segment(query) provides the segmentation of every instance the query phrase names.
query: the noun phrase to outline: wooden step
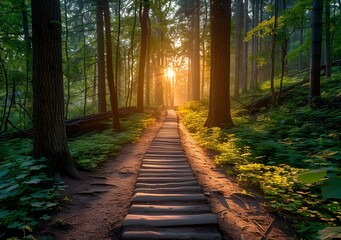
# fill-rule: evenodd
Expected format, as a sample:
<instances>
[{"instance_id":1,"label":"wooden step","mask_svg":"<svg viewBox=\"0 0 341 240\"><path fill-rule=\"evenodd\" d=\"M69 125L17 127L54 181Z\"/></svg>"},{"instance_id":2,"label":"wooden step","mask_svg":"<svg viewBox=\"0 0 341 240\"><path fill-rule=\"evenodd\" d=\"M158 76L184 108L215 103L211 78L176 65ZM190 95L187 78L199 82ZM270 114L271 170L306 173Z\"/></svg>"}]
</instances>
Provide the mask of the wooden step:
<instances>
[{"instance_id":1,"label":"wooden step","mask_svg":"<svg viewBox=\"0 0 341 240\"><path fill-rule=\"evenodd\" d=\"M197 225L201 225L218 224L216 215L209 213L204 214L182 215L152 215L128 214L123 223L123 227L138 225L147 225L156 227L179 226Z\"/></svg>"},{"instance_id":2,"label":"wooden step","mask_svg":"<svg viewBox=\"0 0 341 240\"><path fill-rule=\"evenodd\" d=\"M170 172L172 173L167 172L163 173L164 172L160 173L144 172L145 173L141 173L140 172L139 177L193 177L193 173L189 172L181 173L178 172L174 173Z\"/></svg>"},{"instance_id":3,"label":"wooden step","mask_svg":"<svg viewBox=\"0 0 341 240\"><path fill-rule=\"evenodd\" d=\"M198 213L202 213L206 212L209 213L210 211L209 207L206 205L193 205L189 206L183 205L150 205L134 204L129 208L129 213L137 214L138 213L154 213L152 214L159 213L174 213L178 214L185 213L189 214Z\"/></svg>"},{"instance_id":4,"label":"wooden step","mask_svg":"<svg viewBox=\"0 0 341 240\"><path fill-rule=\"evenodd\" d=\"M136 183L136 188L157 188L170 187L174 187L191 186L198 186L198 185L197 181L189 181L185 182L181 182L163 183Z\"/></svg>"},{"instance_id":5,"label":"wooden step","mask_svg":"<svg viewBox=\"0 0 341 240\"><path fill-rule=\"evenodd\" d=\"M197 231L193 228L192 231L186 231L182 232L177 229L172 228L173 231L166 229L168 230L155 231L157 230L151 231L127 231L122 234L123 239L133 239L146 240L153 239L168 240L172 239L183 240L220 240L222 239L220 234L215 231L216 232L201 232Z\"/></svg>"},{"instance_id":6,"label":"wooden step","mask_svg":"<svg viewBox=\"0 0 341 240\"><path fill-rule=\"evenodd\" d=\"M196 179L196 178L192 176L188 177L140 177L139 175L136 182L139 183L167 183L182 182L195 181Z\"/></svg>"},{"instance_id":7,"label":"wooden step","mask_svg":"<svg viewBox=\"0 0 341 240\"><path fill-rule=\"evenodd\" d=\"M156 202L172 202L176 201L178 202L182 201L185 202L189 202L206 201L206 200L205 196L201 193L196 193L178 194L174 193L170 194L166 194L148 193L142 193L138 192L136 193L135 193L132 199L132 203L139 202L143 202L147 203Z\"/></svg>"},{"instance_id":8,"label":"wooden step","mask_svg":"<svg viewBox=\"0 0 341 240\"><path fill-rule=\"evenodd\" d=\"M182 186L180 187L168 187L150 188L137 188L133 191L136 193L136 192L145 193L187 193L192 192L190 193L197 192L201 192L201 190L200 186Z\"/></svg>"},{"instance_id":9,"label":"wooden step","mask_svg":"<svg viewBox=\"0 0 341 240\"><path fill-rule=\"evenodd\" d=\"M146 168L144 169L140 169L140 173L192 173L192 170L188 168L189 169L176 169L178 168L172 169L173 168L165 169L155 169L149 168L151 169Z\"/></svg>"},{"instance_id":10,"label":"wooden step","mask_svg":"<svg viewBox=\"0 0 341 240\"><path fill-rule=\"evenodd\" d=\"M143 163L141 167L141 168L145 168L162 169L179 169L177 168L185 169L189 169L189 164L161 164L163 165L159 164L145 164Z\"/></svg>"}]
</instances>

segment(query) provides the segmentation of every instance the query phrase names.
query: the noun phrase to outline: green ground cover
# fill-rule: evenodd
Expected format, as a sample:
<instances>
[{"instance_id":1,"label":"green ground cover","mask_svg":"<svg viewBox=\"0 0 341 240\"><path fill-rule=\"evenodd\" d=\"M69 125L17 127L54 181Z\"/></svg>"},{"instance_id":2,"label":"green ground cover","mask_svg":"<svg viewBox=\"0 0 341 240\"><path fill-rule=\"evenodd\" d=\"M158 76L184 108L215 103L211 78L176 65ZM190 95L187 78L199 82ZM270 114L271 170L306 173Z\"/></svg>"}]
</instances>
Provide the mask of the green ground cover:
<instances>
[{"instance_id":1,"label":"green ground cover","mask_svg":"<svg viewBox=\"0 0 341 240\"><path fill-rule=\"evenodd\" d=\"M332 79L322 79L322 105L311 109L308 104L308 86L299 87L285 97L280 106L269 109L265 108L261 109L255 114L251 114L241 108L240 103L233 103L232 110L233 119L236 127L231 129L209 128L203 127L208 111L207 101L195 102L190 102L179 108L183 122L202 147L218 152L215 158L216 164L227 166L226 174L236 176L239 183L249 190L262 195L267 199L269 209L281 216L292 220L298 231L306 239L315 239L319 230L324 228L324 233L340 231L337 227L341 225L341 179L340 175L341 157L341 88L340 84L341 74L335 74Z\"/></svg>"},{"instance_id":2,"label":"green ground cover","mask_svg":"<svg viewBox=\"0 0 341 240\"><path fill-rule=\"evenodd\" d=\"M65 186L62 184L57 184L45 173L46 165L46 159L36 160L32 158L32 141L29 139L17 139L5 142L0 142L0 239L5 239L11 236L16 236L10 239L33 239L30 233L39 227L40 224L49 220L52 213L57 210L60 203L63 203L63 196L59 193ZM110 129L99 132L90 133L69 139L69 147L71 155L79 169L90 171L95 169L103 162L116 155L123 144L136 141L145 127L156 122L156 118L149 114L135 114L127 118L121 119L122 132L114 132ZM108 122L109 128L112 123Z\"/></svg>"}]
</instances>

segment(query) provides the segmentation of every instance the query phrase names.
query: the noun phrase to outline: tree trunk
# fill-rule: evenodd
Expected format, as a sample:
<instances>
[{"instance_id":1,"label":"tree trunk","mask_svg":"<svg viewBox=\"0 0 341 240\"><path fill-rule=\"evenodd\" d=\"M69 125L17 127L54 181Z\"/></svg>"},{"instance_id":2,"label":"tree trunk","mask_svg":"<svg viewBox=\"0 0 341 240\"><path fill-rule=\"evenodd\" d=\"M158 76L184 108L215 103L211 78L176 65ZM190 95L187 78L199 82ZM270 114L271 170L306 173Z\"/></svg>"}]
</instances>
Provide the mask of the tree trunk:
<instances>
[{"instance_id":1,"label":"tree trunk","mask_svg":"<svg viewBox=\"0 0 341 240\"><path fill-rule=\"evenodd\" d=\"M145 102L147 106L150 106L150 83L151 85L150 76L150 60L151 48L150 44L151 38L151 28L150 19L148 15L148 33L147 40L146 65L146 75L145 73L146 81L146 93Z\"/></svg>"},{"instance_id":2,"label":"tree trunk","mask_svg":"<svg viewBox=\"0 0 341 240\"><path fill-rule=\"evenodd\" d=\"M104 12L105 26L106 46L107 74L107 78L110 95L110 99L112 115L113 119L113 129L117 130L118 132L120 129L120 123L118 113L118 109L117 90L115 86L113 69L112 50L111 32L110 25L110 11L109 7L108 0L104 0Z\"/></svg>"},{"instance_id":3,"label":"tree trunk","mask_svg":"<svg viewBox=\"0 0 341 240\"><path fill-rule=\"evenodd\" d=\"M330 27L330 4L328 1L326 4L325 23L326 21L325 35L326 53L326 75L327 77L331 77L332 73L332 48L331 44Z\"/></svg>"},{"instance_id":4,"label":"tree trunk","mask_svg":"<svg viewBox=\"0 0 341 240\"><path fill-rule=\"evenodd\" d=\"M199 0L194 0L193 12L192 16L192 20L193 46L192 51L193 49L192 58L192 69L191 67L192 73L192 100L200 100L200 35L199 31L200 25L200 14L199 10L200 8L200 4Z\"/></svg>"},{"instance_id":5,"label":"tree trunk","mask_svg":"<svg viewBox=\"0 0 341 240\"><path fill-rule=\"evenodd\" d=\"M204 126L211 127L234 127L230 112L230 42L231 26L231 0L216 2L218 1L211 0L211 70L210 93L210 97L208 117Z\"/></svg>"},{"instance_id":6,"label":"tree trunk","mask_svg":"<svg viewBox=\"0 0 341 240\"><path fill-rule=\"evenodd\" d=\"M312 26L311 41L311 52L312 50L310 69L310 95L309 99L310 105L314 106L319 103L320 93L320 76L321 54L322 30L322 19L323 1L317 0L313 0L312 17L312 23L311 28Z\"/></svg>"},{"instance_id":7,"label":"tree trunk","mask_svg":"<svg viewBox=\"0 0 341 240\"><path fill-rule=\"evenodd\" d=\"M242 40L243 20L243 10L242 12L243 5L242 1L236 1L236 26L235 47L235 71L234 98L239 99L240 84L241 80L242 60L243 44Z\"/></svg>"},{"instance_id":8,"label":"tree trunk","mask_svg":"<svg viewBox=\"0 0 341 240\"><path fill-rule=\"evenodd\" d=\"M97 0L96 13L96 17L97 49L97 57L98 85L98 112L100 113L105 112L107 111L106 106L106 96L105 75L105 71L104 50L104 41L103 20L103 13L104 9L103 4L103 0Z\"/></svg>"},{"instance_id":9,"label":"tree trunk","mask_svg":"<svg viewBox=\"0 0 341 240\"><path fill-rule=\"evenodd\" d=\"M278 22L278 0L275 0L275 6L274 23L272 35L271 52L271 69L270 84L270 88L272 99L272 105L275 106L276 104L276 94L274 85L275 65L275 61L276 43L276 34Z\"/></svg>"},{"instance_id":10,"label":"tree trunk","mask_svg":"<svg viewBox=\"0 0 341 240\"><path fill-rule=\"evenodd\" d=\"M34 134L33 139L33 152L34 158L38 159L44 157L48 158L48 164L52 174L63 173L75 178L81 178L72 161L67 144L64 114L64 102L62 66L61 23L60 3L59 0L52 0L46 1L32 0L32 22L33 68L33 130Z\"/></svg>"},{"instance_id":11,"label":"tree trunk","mask_svg":"<svg viewBox=\"0 0 341 240\"><path fill-rule=\"evenodd\" d=\"M119 59L120 61L120 45L121 27L121 0L118 0L117 18L118 20L117 38L116 41L117 41L116 46L116 50L115 69L115 78L114 76L115 82L117 95L118 103L120 103L120 88L121 88L119 72L120 66Z\"/></svg>"},{"instance_id":12,"label":"tree trunk","mask_svg":"<svg viewBox=\"0 0 341 240\"><path fill-rule=\"evenodd\" d=\"M248 79L248 41L244 42L243 61L243 66L241 86L243 92L245 93L247 90L248 83L247 85ZM248 20L249 22L248 7L248 0L245 0L244 7L244 36L246 36L248 31L248 25L249 27Z\"/></svg>"},{"instance_id":13,"label":"tree trunk","mask_svg":"<svg viewBox=\"0 0 341 240\"><path fill-rule=\"evenodd\" d=\"M144 111L144 80L145 72L146 54L148 46L147 47L148 41L148 31L149 33L148 25L149 5L149 1L147 0L142 0L143 9L142 14L142 16L140 12L141 35L140 59L139 66L138 81L137 102L137 111L141 113Z\"/></svg>"}]
</instances>

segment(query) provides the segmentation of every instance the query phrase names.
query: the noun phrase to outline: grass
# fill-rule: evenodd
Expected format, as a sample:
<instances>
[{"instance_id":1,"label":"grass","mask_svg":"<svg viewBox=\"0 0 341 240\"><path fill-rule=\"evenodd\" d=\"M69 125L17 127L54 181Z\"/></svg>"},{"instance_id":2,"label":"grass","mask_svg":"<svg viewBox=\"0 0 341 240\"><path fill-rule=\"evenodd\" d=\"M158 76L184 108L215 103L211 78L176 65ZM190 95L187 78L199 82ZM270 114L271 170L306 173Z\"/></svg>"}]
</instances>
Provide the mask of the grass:
<instances>
[{"instance_id":1,"label":"grass","mask_svg":"<svg viewBox=\"0 0 341 240\"><path fill-rule=\"evenodd\" d=\"M341 196L340 187L341 134L341 110L338 102L341 95L340 83L341 74L335 74L333 78L323 80L321 93L323 104L317 108L310 108L307 101L308 97L308 87L297 88L288 95L281 105L270 110L263 108L256 114L252 115L240 108L234 107L232 111L233 119L236 127L232 129L209 128L203 127L207 114L207 102L190 102L179 108L184 123L201 146L218 152L215 158L216 164L229 166L226 174L236 176L240 184L249 189L257 189L268 201L268 208L285 218L292 219L299 233L311 239L316 238L318 230L330 226L341 226L341 209L339 200ZM325 193L331 191L336 194L330 196ZM305 171L309 169L317 169L310 173ZM297 80L289 80L294 83ZM263 91L267 91L266 86Z\"/></svg>"},{"instance_id":2,"label":"grass","mask_svg":"<svg viewBox=\"0 0 341 240\"><path fill-rule=\"evenodd\" d=\"M60 185L56 185L50 177L46 175L46 159L36 160L32 158L32 141L29 139L16 139L8 142L0 142L0 239L5 239L11 237L11 239L33 239L30 233L39 227L40 224L49 220L51 213L57 210L62 198L60 191L65 187ZM103 162L116 155L123 144L136 141L145 127L151 124L155 123L156 119L150 114L135 114L127 118L121 119L122 132L114 132L110 129L101 132L93 133L89 133L69 140L69 147L71 155L79 169L90 171L95 169ZM108 126L112 126L109 121Z\"/></svg>"}]
</instances>

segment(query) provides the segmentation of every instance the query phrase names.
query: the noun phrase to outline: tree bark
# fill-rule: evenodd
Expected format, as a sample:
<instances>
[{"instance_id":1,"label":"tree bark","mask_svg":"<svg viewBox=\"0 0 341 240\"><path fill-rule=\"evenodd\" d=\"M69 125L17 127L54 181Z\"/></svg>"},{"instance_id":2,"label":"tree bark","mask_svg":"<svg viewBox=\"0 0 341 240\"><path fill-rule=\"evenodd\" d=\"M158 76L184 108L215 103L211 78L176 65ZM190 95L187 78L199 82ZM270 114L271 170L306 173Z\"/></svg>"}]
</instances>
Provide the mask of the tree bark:
<instances>
[{"instance_id":1,"label":"tree bark","mask_svg":"<svg viewBox=\"0 0 341 240\"><path fill-rule=\"evenodd\" d=\"M48 164L52 174L63 173L75 178L81 178L72 161L67 144L65 123L64 116L64 100L62 66L61 24L61 19L60 4L59 0L42 1L36 0L32 0L32 22L33 70L33 130L34 134L33 139L33 152L34 158L39 159L45 156L48 160Z\"/></svg>"},{"instance_id":2,"label":"tree bark","mask_svg":"<svg viewBox=\"0 0 341 240\"><path fill-rule=\"evenodd\" d=\"M208 117L204 126L211 127L234 127L230 112L230 42L231 26L231 0L223 1L217 1L211 0L211 75L209 105Z\"/></svg>"},{"instance_id":3,"label":"tree bark","mask_svg":"<svg viewBox=\"0 0 341 240\"><path fill-rule=\"evenodd\" d=\"M312 26L311 24L312 30L311 37L312 41L311 50L312 51L310 69L310 95L309 99L310 105L314 106L319 103L320 93L320 76L321 54L322 30L322 21L323 1L317 0L313 0L312 19Z\"/></svg>"}]
</instances>

